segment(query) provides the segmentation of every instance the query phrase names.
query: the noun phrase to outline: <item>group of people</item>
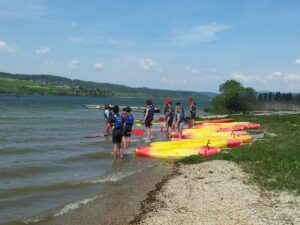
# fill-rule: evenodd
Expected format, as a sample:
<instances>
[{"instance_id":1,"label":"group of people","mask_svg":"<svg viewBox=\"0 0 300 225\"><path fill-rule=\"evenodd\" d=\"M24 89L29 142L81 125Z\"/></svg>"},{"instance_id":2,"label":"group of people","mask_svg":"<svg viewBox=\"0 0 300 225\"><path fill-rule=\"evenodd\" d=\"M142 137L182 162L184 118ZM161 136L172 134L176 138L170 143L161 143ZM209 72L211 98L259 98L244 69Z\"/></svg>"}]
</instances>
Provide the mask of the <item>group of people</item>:
<instances>
[{"instance_id":1,"label":"group of people","mask_svg":"<svg viewBox=\"0 0 300 225\"><path fill-rule=\"evenodd\" d=\"M113 106L112 109L109 105L105 105L104 116L105 120L104 131L104 135L107 136L112 128L113 154L113 158L116 159L118 153L120 158L123 158L123 148L128 149L130 143L130 139L133 123L134 125L134 118L131 113L131 109L128 105L120 116L119 112L120 110L118 105ZM166 101L164 109L165 119L167 128L168 136L171 137L173 130L177 129L179 138L182 138L182 132L184 121L185 115L184 108L180 102L177 102L174 111L173 105L169 97ZM153 137L153 127L152 125L154 117L155 108L152 100L148 99L145 103L146 103L146 107L144 113L144 117L142 122L144 123L146 128L147 136L146 142L150 142ZM192 101L190 101L190 125L193 126L196 115L196 104Z\"/></svg>"},{"instance_id":2,"label":"group of people","mask_svg":"<svg viewBox=\"0 0 300 225\"><path fill-rule=\"evenodd\" d=\"M113 128L112 132L113 150L113 158L116 159L118 153L121 160L123 157L123 148L127 150L130 144L130 139L132 128L134 122L134 118L132 114L131 113L131 109L128 105L125 109L125 113L124 111L120 116L119 110L120 111L118 104L112 107L112 112L109 105L105 105L104 115L105 121L104 130L105 134L103 135L107 136L109 134L109 130Z\"/></svg>"},{"instance_id":3,"label":"group of people","mask_svg":"<svg viewBox=\"0 0 300 225\"><path fill-rule=\"evenodd\" d=\"M167 99L165 104L164 111L167 129L167 131L170 138L172 135L173 130L175 129L179 132L178 133L179 138L182 138L182 131L185 117L184 108L180 102L177 102L176 105L175 110L174 110L172 102L168 99ZM189 107L190 115L190 126L194 126L195 119L196 115L196 106L195 102L191 101L190 102L190 109ZM175 124L174 121L174 117L175 119Z\"/></svg>"}]
</instances>

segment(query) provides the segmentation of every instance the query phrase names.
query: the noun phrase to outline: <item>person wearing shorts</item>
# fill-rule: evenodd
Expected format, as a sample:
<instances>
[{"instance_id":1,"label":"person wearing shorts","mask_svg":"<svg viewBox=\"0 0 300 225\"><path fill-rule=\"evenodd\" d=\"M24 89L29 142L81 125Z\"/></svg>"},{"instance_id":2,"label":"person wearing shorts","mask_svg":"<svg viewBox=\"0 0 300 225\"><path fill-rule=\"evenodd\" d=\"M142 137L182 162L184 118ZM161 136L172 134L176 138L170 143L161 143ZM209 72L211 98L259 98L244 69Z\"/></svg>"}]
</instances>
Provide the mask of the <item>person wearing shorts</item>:
<instances>
[{"instance_id":1,"label":"person wearing shorts","mask_svg":"<svg viewBox=\"0 0 300 225\"><path fill-rule=\"evenodd\" d=\"M134 122L134 118L132 114L130 113L131 111L131 109L128 105L125 109L125 113L122 114L123 130L123 147L127 150L130 144L130 139L132 128Z\"/></svg>"},{"instance_id":2,"label":"person wearing shorts","mask_svg":"<svg viewBox=\"0 0 300 225\"><path fill-rule=\"evenodd\" d=\"M152 107L153 105L151 100L149 98L146 102L146 108L144 117L144 121L147 132L147 142L150 142L152 134L151 131L152 133L152 128L153 112Z\"/></svg>"},{"instance_id":3,"label":"person wearing shorts","mask_svg":"<svg viewBox=\"0 0 300 225\"><path fill-rule=\"evenodd\" d=\"M174 117L174 111L172 106L172 102L169 102L168 105L167 120L166 118L167 129L169 138L172 137L172 130L174 129L172 129Z\"/></svg>"},{"instance_id":4,"label":"person wearing shorts","mask_svg":"<svg viewBox=\"0 0 300 225\"><path fill-rule=\"evenodd\" d=\"M191 125L193 128L195 120L196 116L196 105L193 101L192 104L190 106L190 113Z\"/></svg>"},{"instance_id":5,"label":"person wearing shorts","mask_svg":"<svg viewBox=\"0 0 300 225\"><path fill-rule=\"evenodd\" d=\"M123 151L121 143L122 141L123 131L123 127L122 118L119 114L119 106L115 105L113 108L114 118L114 128L112 133L113 149L113 157L115 160L118 153L120 157L121 160L123 157Z\"/></svg>"}]
</instances>

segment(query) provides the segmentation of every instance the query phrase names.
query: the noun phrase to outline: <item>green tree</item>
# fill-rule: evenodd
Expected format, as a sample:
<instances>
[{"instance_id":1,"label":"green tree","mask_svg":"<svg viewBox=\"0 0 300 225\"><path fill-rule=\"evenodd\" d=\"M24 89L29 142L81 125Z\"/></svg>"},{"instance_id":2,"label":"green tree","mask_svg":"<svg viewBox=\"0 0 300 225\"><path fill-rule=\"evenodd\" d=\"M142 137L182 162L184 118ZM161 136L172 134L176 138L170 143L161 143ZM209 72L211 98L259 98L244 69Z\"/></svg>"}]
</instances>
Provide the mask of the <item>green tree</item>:
<instances>
[{"instance_id":1,"label":"green tree","mask_svg":"<svg viewBox=\"0 0 300 225\"><path fill-rule=\"evenodd\" d=\"M219 86L220 95L217 96L213 98L212 103L214 111L221 112L230 112L228 113L244 112L249 111L253 109L255 105L257 100L256 97L256 93L254 89L249 87L244 87L238 82L234 80L229 80Z\"/></svg>"}]
</instances>

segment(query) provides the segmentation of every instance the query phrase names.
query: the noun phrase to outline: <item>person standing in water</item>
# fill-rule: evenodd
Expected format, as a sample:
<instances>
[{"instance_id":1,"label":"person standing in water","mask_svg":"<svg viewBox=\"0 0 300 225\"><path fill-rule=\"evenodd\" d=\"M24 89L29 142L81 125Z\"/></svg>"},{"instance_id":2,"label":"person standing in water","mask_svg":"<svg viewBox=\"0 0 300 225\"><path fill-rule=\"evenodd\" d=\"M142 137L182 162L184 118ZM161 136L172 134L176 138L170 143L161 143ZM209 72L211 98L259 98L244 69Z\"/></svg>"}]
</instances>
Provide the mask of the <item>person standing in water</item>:
<instances>
[{"instance_id":1,"label":"person standing in water","mask_svg":"<svg viewBox=\"0 0 300 225\"><path fill-rule=\"evenodd\" d=\"M104 116L105 120L104 125L104 136L108 136L109 134L110 129L111 131L112 125L113 115L111 111L110 106L107 104L106 103L104 110L105 108L104 112Z\"/></svg>"},{"instance_id":2,"label":"person standing in water","mask_svg":"<svg viewBox=\"0 0 300 225\"><path fill-rule=\"evenodd\" d=\"M132 128L134 122L134 118L132 114L130 113L131 111L131 109L128 105L125 109L125 111L122 115L123 129L123 148L127 150L130 144L130 139Z\"/></svg>"},{"instance_id":3,"label":"person standing in water","mask_svg":"<svg viewBox=\"0 0 300 225\"><path fill-rule=\"evenodd\" d=\"M119 107L120 106L116 105L113 107L114 119L114 126L112 134L113 148L113 158L116 159L117 154L119 154L121 160L123 157L123 151L121 143L122 141L123 127L122 118L119 114Z\"/></svg>"},{"instance_id":4,"label":"person standing in water","mask_svg":"<svg viewBox=\"0 0 300 225\"><path fill-rule=\"evenodd\" d=\"M144 118L144 121L147 133L147 138L146 142L150 142L152 134L151 131L152 133L152 124L153 116L153 112L152 108L153 104L151 100L152 99L148 99L146 102L146 106Z\"/></svg>"}]
</instances>

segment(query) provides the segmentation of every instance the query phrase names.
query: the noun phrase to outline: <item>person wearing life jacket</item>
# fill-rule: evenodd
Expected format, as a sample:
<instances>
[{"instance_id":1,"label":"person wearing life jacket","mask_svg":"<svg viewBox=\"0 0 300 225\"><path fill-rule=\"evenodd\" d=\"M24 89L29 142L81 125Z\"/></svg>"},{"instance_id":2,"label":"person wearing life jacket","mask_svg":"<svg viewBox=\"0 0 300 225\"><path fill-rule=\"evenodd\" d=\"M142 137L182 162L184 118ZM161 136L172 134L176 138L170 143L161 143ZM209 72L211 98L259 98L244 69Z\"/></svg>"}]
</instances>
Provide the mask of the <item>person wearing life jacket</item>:
<instances>
[{"instance_id":1,"label":"person wearing life jacket","mask_svg":"<svg viewBox=\"0 0 300 225\"><path fill-rule=\"evenodd\" d=\"M134 122L134 118L132 114L130 113L131 111L131 109L128 105L125 109L125 111L122 115L123 129L123 147L127 150L130 144L130 139L132 128Z\"/></svg>"},{"instance_id":2,"label":"person wearing life jacket","mask_svg":"<svg viewBox=\"0 0 300 225\"><path fill-rule=\"evenodd\" d=\"M193 100L192 103L190 105L190 117L191 121L190 119L191 126L195 126L194 125L196 114L196 104Z\"/></svg>"},{"instance_id":3,"label":"person wearing life jacket","mask_svg":"<svg viewBox=\"0 0 300 225\"><path fill-rule=\"evenodd\" d=\"M112 134L113 148L113 158L116 159L117 154L119 154L121 160L123 157L123 151L121 143L122 142L123 128L122 116L120 115L119 114L119 107L120 106L116 105L113 107L114 119L114 126Z\"/></svg>"},{"instance_id":4,"label":"person wearing life jacket","mask_svg":"<svg viewBox=\"0 0 300 225\"><path fill-rule=\"evenodd\" d=\"M182 132L184 121L184 116L185 118L184 111L183 107L180 102L177 102L176 105L176 123L175 125L179 135L178 135L181 140L182 136Z\"/></svg>"},{"instance_id":5,"label":"person wearing life jacket","mask_svg":"<svg viewBox=\"0 0 300 225\"><path fill-rule=\"evenodd\" d=\"M168 136L171 137L172 137L172 130L174 129L172 129L174 117L175 113L174 115L174 110L172 106L172 102L171 101L167 104L168 106L168 111L166 115L167 115L166 123L167 127Z\"/></svg>"},{"instance_id":6,"label":"person wearing life jacket","mask_svg":"<svg viewBox=\"0 0 300 225\"><path fill-rule=\"evenodd\" d=\"M112 113L109 105L107 104L105 105L104 116L104 120L105 118L104 125L104 136L108 136L109 134L110 129L111 131L113 120L113 113Z\"/></svg>"},{"instance_id":7,"label":"person wearing life jacket","mask_svg":"<svg viewBox=\"0 0 300 225\"><path fill-rule=\"evenodd\" d=\"M145 142L150 142L152 134L151 132L152 130L153 111L152 107L153 105L152 101L150 100L152 99L148 99L147 101L146 99L146 107L144 117L144 123L146 128L147 134L147 141Z\"/></svg>"}]
</instances>

